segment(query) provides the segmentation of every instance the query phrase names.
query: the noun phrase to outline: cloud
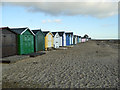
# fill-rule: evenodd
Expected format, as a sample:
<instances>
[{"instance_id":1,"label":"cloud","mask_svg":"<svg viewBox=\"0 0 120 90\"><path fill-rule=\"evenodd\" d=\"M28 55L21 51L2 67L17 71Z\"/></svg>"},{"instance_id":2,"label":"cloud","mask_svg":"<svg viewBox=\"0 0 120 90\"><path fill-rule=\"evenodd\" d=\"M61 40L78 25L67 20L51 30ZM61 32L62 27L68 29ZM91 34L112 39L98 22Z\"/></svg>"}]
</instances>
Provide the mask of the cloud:
<instances>
[{"instance_id":1,"label":"cloud","mask_svg":"<svg viewBox=\"0 0 120 90\"><path fill-rule=\"evenodd\" d=\"M1 0L1 2L119 2L120 0Z\"/></svg>"},{"instance_id":2,"label":"cloud","mask_svg":"<svg viewBox=\"0 0 120 90\"><path fill-rule=\"evenodd\" d=\"M42 23L61 23L62 20L60 19L55 19L53 20L50 19L46 20L42 20Z\"/></svg>"},{"instance_id":3,"label":"cloud","mask_svg":"<svg viewBox=\"0 0 120 90\"><path fill-rule=\"evenodd\" d=\"M88 2L86 1L90 1L89 0L85 0L86 2L42 2L43 1L45 0L42 0L41 2L17 2L19 3L15 2L11 2L10 4L18 6L22 6L26 8L25 9L29 12L35 13L36 12L41 12L47 15L58 16L62 15L67 16L74 16L79 15L86 16L90 16L98 18L102 18L109 17L115 15L119 14L118 13L118 3L116 2L112 2L113 0L110 0L111 2L107 2L108 0L90 0L92 1L94 2ZM72 1L74 0L69 0ZM46 0L44 1L48 1ZM115 0L117 1L119 0ZM96 2L97 1L99 2Z\"/></svg>"}]
</instances>

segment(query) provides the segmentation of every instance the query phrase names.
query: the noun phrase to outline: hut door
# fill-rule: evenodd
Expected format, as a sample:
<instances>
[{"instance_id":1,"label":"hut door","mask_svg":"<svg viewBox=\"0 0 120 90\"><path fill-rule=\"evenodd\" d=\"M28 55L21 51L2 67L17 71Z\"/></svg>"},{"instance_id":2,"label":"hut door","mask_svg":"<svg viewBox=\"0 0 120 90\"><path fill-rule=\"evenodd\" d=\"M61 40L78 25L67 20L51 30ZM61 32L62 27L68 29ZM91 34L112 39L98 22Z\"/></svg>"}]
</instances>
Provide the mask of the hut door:
<instances>
[{"instance_id":1,"label":"hut door","mask_svg":"<svg viewBox=\"0 0 120 90\"><path fill-rule=\"evenodd\" d=\"M52 36L50 35L48 35L48 47L51 47L52 45Z\"/></svg>"},{"instance_id":2,"label":"hut door","mask_svg":"<svg viewBox=\"0 0 120 90\"><path fill-rule=\"evenodd\" d=\"M66 45L69 45L69 36L67 34L66 39Z\"/></svg>"},{"instance_id":3,"label":"hut door","mask_svg":"<svg viewBox=\"0 0 120 90\"><path fill-rule=\"evenodd\" d=\"M60 37L56 36L55 47L55 48L59 48L59 38Z\"/></svg>"}]
</instances>

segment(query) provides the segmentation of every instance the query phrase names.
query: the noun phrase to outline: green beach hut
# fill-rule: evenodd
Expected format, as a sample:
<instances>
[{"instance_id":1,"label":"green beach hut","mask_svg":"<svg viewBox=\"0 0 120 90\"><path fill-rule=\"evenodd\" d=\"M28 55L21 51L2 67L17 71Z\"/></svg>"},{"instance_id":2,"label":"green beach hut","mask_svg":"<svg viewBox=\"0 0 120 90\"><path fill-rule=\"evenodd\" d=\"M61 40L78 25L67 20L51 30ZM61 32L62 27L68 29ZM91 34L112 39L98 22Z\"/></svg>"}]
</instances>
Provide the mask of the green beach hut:
<instances>
[{"instance_id":1,"label":"green beach hut","mask_svg":"<svg viewBox=\"0 0 120 90\"><path fill-rule=\"evenodd\" d=\"M29 28L25 27L26 28L11 28L9 29L17 34L17 38L18 50L18 54L22 55L23 54L29 54L34 52L34 34Z\"/></svg>"},{"instance_id":2,"label":"green beach hut","mask_svg":"<svg viewBox=\"0 0 120 90\"><path fill-rule=\"evenodd\" d=\"M31 31L35 34L34 39L34 48L35 52L42 51L46 50L45 49L45 37L42 31L41 30L41 29L37 30L33 30Z\"/></svg>"}]
</instances>

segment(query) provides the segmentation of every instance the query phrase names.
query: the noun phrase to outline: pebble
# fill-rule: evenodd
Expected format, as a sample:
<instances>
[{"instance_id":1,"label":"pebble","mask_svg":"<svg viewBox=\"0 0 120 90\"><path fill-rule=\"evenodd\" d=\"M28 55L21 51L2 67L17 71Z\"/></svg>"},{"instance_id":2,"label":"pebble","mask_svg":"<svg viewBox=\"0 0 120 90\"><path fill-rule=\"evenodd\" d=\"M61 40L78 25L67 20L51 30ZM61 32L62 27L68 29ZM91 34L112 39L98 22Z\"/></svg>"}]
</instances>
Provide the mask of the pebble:
<instances>
[{"instance_id":1,"label":"pebble","mask_svg":"<svg viewBox=\"0 0 120 90\"><path fill-rule=\"evenodd\" d=\"M4 88L8 88L12 87L13 88L28 87L35 88L33 87L42 88L90 88L116 88L119 80L117 76L118 74L118 67L117 69L118 64L117 62L118 58L116 52L117 54L117 49L115 52L115 49L110 47L101 47L100 48L101 44L97 45L94 41L89 41L89 42L82 44L83 43L74 46L74 47L69 48L66 50L58 50L50 51L44 55L33 58L26 59L25 61L15 63L8 65L10 66L4 65L3 66L3 77L2 75L3 81L3 86ZM12 85L7 85L7 83L9 83ZM17 84L17 85L14 84L18 83ZM96 54L97 52L97 56Z\"/></svg>"}]
</instances>

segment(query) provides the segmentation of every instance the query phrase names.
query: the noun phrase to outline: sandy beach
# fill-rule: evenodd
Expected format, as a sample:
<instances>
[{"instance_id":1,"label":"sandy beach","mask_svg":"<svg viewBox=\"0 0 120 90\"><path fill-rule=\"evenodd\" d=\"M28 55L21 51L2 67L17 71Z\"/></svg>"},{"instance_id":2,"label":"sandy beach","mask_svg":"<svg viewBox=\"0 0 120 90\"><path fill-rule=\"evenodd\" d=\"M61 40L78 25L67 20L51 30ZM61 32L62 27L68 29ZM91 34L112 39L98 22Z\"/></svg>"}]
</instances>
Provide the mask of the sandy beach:
<instances>
[{"instance_id":1,"label":"sandy beach","mask_svg":"<svg viewBox=\"0 0 120 90\"><path fill-rule=\"evenodd\" d=\"M109 43L104 41L91 41L84 43L80 43L69 48L64 50L58 50L46 51L45 55L35 57L22 60L15 63L7 64L2 64L2 87L5 88L117 88L118 82L118 44L113 42Z\"/></svg>"}]
</instances>

